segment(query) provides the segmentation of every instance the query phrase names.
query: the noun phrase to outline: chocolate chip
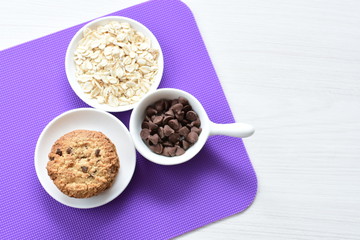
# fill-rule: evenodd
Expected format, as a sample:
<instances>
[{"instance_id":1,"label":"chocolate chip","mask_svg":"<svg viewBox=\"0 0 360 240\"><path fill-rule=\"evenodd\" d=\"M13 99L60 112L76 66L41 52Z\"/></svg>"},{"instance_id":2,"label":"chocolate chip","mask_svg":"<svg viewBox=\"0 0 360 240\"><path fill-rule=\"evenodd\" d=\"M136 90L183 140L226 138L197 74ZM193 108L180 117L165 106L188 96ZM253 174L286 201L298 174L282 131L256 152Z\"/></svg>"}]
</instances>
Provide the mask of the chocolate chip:
<instances>
[{"instance_id":1,"label":"chocolate chip","mask_svg":"<svg viewBox=\"0 0 360 240\"><path fill-rule=\"evenodd\" d=\"M163 116L155 116L153 120L152 120L154 124L158 124L157 125L161 124L162 120L163 120Z\"/></svg>"},{"instance_id":2,"label":"chocolate chip","mask_svg":"<svg viewBox=\"0 0 360 240\"><path fill-rule=\"evenodd\" d=\"M165 112L166 117L167 116L171 116L174 117L174 113L170 108L169 110Z\"/></svg>"},{"instance_id":3,"label":"chocolate chip","mask_svg":"<svg viewBox=\"0 0 360 240\"><path fill-rule=\"evenodd\" d=\"M164 147L162 153L163 156L167 156L170 157L169 148L171 147Z\"/></svg>"},{"instance_id":4,"label":"chocolate chip","mask_svg":"<svg viewBox=\"0 0 360 240\"><path fill-rule=\"evenodd\" d=\"M191 125L196 127L200 127L201 123L200 119L198 117L196 120L191 123Z\"/></svg>"},{"instance_id":5,"label":"chocolate chip","mask_svg":"<svg viewBox=\"0 0 360 240\"><path fill-rule=\"evenodd\" d=\"M151 117L152 116L156 114L157 114L157 113L156 109L152 108L153 107L148 107L146 110L146 112L147 116Z\"/></svg>"},{"instance_id":6,"label":"chocolate chip","mask_svg":"<svg viewBox=\"0 0 360 240\"><path fill-rule=\"evenodd\" d=\"M147 139L150 135L150 130L148 129L142 129L140 133L140 135L143 140Z\"/></svg>"},{"instance_id":7,"label":"chocolate chip","mask_svg":"<svg viewBox=\"0 0 360 240\"><path fill-rule=\"evenodd\" d=\"M192 127L191 130L192 131L196 132L199 136L202 130L202 128Z\"/></svg>"},{"instance_id":8,"label":"chocolate chip","mask_svg":"<svg viewBox=\"0 0 360 240\"><path fill-rule=\"evenodd\" d=\"M183 148L185 149L183 150L187 150L191 145L185 140L184 139L181 143Z\"/></svg>"},{"instance_id":9,"label":"chocolate chip","mask_svg":"<svg viewBox=\"0 0 360 240\"><path fill-rule=\"evenodd\" d=\"M164 128L164 134L167 138L168 137L173 133L174 133L174 131L169 125L165 125Z\"/></svg>"},{"instance_id":10,"label":"chocolate chip","mask_svg":"<svg viewBox=\"0 0 360 240\"><path fill-rule=\"evenodd\" d=\"M150 146L150 149L154 152L158 154L161 154L163 150L163 146L160 144L156 144L158 145L154 145Z\"/></svg>"},{"instance_id":11,"label":"chocolate chip","mask_svg":"<svg viewBox=\"0 0 360 240\"><path fill-rule=\"evenodd\" d=\"M185 114L184 112L179 112L181 113L176 113L175 116L178 120L179 121L183 121Z\"/></svg>"},{"instance_id":12,"label":"chocolate chip","mask_svg":"<svg viewBox=\"0 0 360 240\"><path fill-rule=\"evenodd\" d=\"M185 113L193 109L192 108L190 105L185 105L187 106L184 106L183 110Z\"/></svg>"},{"instance_id":13,"label":"chocolate chip","mask_svg":"<svg viewBox=\"0 0 360 240\"><path fill-rule=\"evenodd\" d=\"M197 114L193 111L188 111L186 114L186 119L190 120L191 121L195 121L197 118Z\"/></svg>"},{"instance_id":14,"label":"chocolate chip","mask_svg":"<svg viewBox=\"0 0 360 240\"><path fill-rule=\"evenodd\" d=\"M191 131L185 126L181 128L180 127L179 131L178 131L181 136L185 136Z\"/></svg>"},{"instance_id":15,"label":"chocolate chip","mask_svg":"<svg viewBox=\"0 0 360 240\"><path fill-rule=\"evenodd\" d=\"M168 124L172 129L177 130L181 127L180 126L179 123L177 119L171 119L173 120L169 120Z\"/></svg>"},{"instance_id":16,"label":"chocolate chip","mask_svg":"<svg viewBox=\"0 0 360 240\"><path fill-rule=\"evenodd\" d=\"M52 157L49 157L50 162L51 161L55 160L54 159L53 155Z\"/></svg>"},{"instance_id":17,"label":"chocolate chip","mask_svg":"<svg viewBox=\"0 0 360 240\"><path fill-rule=\"evenodd\" d=\"M95 152L95 156L98 157L100 156L100 149L96 149Z\"/></svg>"},{"instance_id":18,"label":"chocolate chip","mask_svg":"<svg viewBox=\"0 0 360 240\"><path fill-rule=\"evenodd\" d=\"M170 155L171 156L175 156L177 148L175 147L170 147L169 151Z\"/></svg>"},{"instance_id":19,"label":"chocolate chip","mask_svg":"<svg viewBox=\"0 0 360 240\"><path fill-rule=\"evenodd\" d=\"M145 128L149 129L149 122L147 121L143 121L142 126L140 127Z\"/></svg>"},{"instance_id":20,"label":"chocolate chip","mask_svg":"<svg viewBox=\"0 0 360 240\"><path fill-rule=\"evenodd\" d=\"M169 136L169 140L170 142L175 144L175 143L179 141L180 135L178 133L174 133Z\"/></svg>"},{"instance_id":21,"label":"chocolate chip","mask_svg":"<svg viewBox=\"0 0 360 240\"><path fill-rule=\"evenodd\" d=\"M178 100L178 102L182 104L184 106L188 104L188 100L183 97L179 97Z\"/></svg>"},{"instance_id":22,"label":"chocolate chip","mask_svg":"<svg viewBox=\"0 0 360 240\"><path fill-rule=\"evenodd\" d=\"M188 141L190 143L194 144L198 139L198 134L195 132L190 132L186 137L186 141Z\"/></svg>"},{"instance_id":23,"label":"chocolate chip","mask_svg":"<svg viewBox=\"0 0 360 240\"><path fill-rule=\"evenodd\" d=\"M183 148L179 147L177 147L175 155L178 156L182 155L186 152L185 151Z\"/></svg>"},{"instance_id":24,"label":"chocolate chip","mask_svg":"<svg viewBox=\"0 0 360 240\"><path fill-rule=\"evenodd\" d=\"M158 126L159 125L157 125L152 122L148 122L149 126L149 129L152 131L157 130Z\"/></svg>"},{"instance_id":25,"label":"chocolate chip","mask_svg":"<svg viewBox=\"0 0 360 240\"><path fill-rule=\"evenodd\" d=\"M164 109L164 100L161 100L157 101L154 105L155 108L157 112L162 112Z\"/></svg>"},{"instance_id":26,"label":"chocolate chip","mask_svg":"<svg viewBox=\"0 0 360 240\"><path fill-rule=\"evenodd\" d=\"M117 170L118 169L117 166L113 165L111 167L111 173L115 173Z\"/></svg>"},{"instance_id":27,"label":"chocolate chip","mask_svg":"<svg viewBox=\"0 0 360 240\"><path fill-rule=\"evenodd\" d=\"M56 152L57 155L62 156L62 151L59 149L57 149Z\"/></svg>"},{"instance_id":28,"label":"chocolate chip","mask_svg":"<svg viewBox=\"0 0 360 240\"><path fill-rule=\"evenodd\" d=\"M178 104L173 105L171 108L175 114L178 113L180 113L183 108L183 105L180 103L176 103Z\"/></svg>"},{"instance_id":29,"label":"chocolate chip","mask_svg":"<svg viewBox=\"0 0 360 240\"><path fill-rule=\"evenodd\" d=\"M159 140L159 135L158 134L154 134L154 135L148 137L150 142L154 145L158 144Z\"/></svg>"},{"instance_id":30,"label":"chocolate chip","mask_svg":"<svg viewBox=\"0 0 360 240\"><path fill-rule=\"evenodd\" d=\"M161 140L162 139L165 137L164 132L164 128L163 127L159 127L158 130L158 134Z\"/></svg>"},{"instance_id":31,"label":"chocolate chip","mask_svg":"<svg viewBox=\"0 0 360 240\"><path fill-rule=\"evenodd\" d=\"M68 147L70 148L67 148L66 152L68 153L66 154L71 154L72 150L72 148Z\"/></svg>"},{"instance_id":32,"label":"chocolate chip","mask_svg":"<svg viewBox=\"0 0 360 240\"><path fill-rule=\"evenodd\" d=\"M85 166L81 166L82 172L87 173L88 169L89 168Z\"/></svg>"},{"instance_id":33,"label":"chocolate chip","mask_svg":"<svg viewBox=\"0 0 360 240\"><path fill-rule=\"evenodd\" d=\"M162 125L163 124L164 125L168 123L169 120L173 119L173 116L165 116L163 119Z\"/></svg>"},{"instance_id":34,"label":"chocolate chip","mask_svg":"<svg viewBox=\"0 0 360 240\"><path fill-rule=\"evenodd\" d=\"M166 147L163 149L163 153L161 153L165 156L171 156L169 157L175 156L176 150L178 148L174 147Z\"/></svg>"}]
</instances>

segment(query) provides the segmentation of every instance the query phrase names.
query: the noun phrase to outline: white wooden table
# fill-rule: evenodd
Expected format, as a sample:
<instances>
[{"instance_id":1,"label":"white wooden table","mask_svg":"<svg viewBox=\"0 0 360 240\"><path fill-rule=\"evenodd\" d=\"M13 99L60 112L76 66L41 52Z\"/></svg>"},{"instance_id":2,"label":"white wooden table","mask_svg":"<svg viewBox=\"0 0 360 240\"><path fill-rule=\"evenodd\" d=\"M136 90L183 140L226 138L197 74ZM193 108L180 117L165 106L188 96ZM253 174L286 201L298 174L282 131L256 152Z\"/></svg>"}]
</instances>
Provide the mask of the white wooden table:
<instances>
[{"instance_id":1,"label":"white wooden table","mask_svg":"<svg viewBox=\"0 0 360 240\"><path fill-rule=\"evenodd\" d=\"M339 1L331 0L255 0L249 1L185 0L194 13L205 42L237 121L252 123L257 130L254 136L244 141L258 176L259 188L257 197L253 205L246 211L184 235L178 239L360 239L360 1L354 0ZM121 9L143 1L79 0L48 1L2 0L0 10L0 48L4 49Z\"/></svg>"}]
</instances>

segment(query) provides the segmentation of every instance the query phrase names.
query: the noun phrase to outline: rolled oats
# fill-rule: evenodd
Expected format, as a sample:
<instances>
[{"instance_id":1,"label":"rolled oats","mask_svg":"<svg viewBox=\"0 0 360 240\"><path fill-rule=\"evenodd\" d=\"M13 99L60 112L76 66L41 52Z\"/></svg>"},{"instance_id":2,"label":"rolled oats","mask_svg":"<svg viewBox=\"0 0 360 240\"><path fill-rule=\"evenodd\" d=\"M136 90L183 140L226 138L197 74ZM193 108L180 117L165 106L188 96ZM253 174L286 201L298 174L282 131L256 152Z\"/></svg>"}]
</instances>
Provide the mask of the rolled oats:
<instances>
[{"instance_id":1,"label":"rolled oats","mask_svg":"<svg viewBox=\"0 0 360 240\"><path fill-rule=\"evenodd\" d=\"M106 104L114 107L132 104L140 100L143 95L148 92L158 71L158 61L159 51L151 47L150 39L131 27L129 23L113 21L105 25L100 26L95 29L86 28L83 32L83 37L80 41L75 53L74 59L76 66L76 79L85 94L90 98L96 99L99 104Z\"/></svg>"}]
</instances>

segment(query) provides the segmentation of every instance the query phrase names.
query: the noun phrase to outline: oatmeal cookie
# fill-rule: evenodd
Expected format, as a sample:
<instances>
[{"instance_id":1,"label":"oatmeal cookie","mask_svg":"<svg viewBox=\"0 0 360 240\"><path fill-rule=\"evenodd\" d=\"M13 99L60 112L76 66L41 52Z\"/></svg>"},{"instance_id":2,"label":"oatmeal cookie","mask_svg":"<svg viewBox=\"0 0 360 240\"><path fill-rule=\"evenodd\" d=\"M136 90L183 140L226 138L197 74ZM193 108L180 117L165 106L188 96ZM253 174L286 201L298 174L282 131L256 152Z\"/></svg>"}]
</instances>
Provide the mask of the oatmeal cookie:
<instances>
[{"instance_id":1,"label":"oatmeal cookie","mask_svg":"<svg viewBox=\"0 0 360 240\"><path fill-rule=\"evenodd\" d=\"M71 197L78 198L88 198L96 195L109 188L112 184L118 172L120 165L119 160L115 146L103 133L95 131L83 130L75 130L64 135L54 143L48 156L50 160L47 165L48 174L58 188L65 194Z\"/></svg>"}]
</instances>

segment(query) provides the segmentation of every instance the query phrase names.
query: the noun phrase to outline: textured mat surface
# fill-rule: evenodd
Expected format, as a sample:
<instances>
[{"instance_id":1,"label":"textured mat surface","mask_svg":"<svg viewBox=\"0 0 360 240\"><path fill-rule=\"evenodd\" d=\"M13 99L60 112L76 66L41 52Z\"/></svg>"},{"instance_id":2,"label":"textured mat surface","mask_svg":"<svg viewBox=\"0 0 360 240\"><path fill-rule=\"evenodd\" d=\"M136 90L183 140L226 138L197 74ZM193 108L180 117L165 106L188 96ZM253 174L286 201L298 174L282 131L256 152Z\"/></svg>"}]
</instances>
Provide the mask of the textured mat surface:
<instances>
[{"instance_id":1,"label":"textured mat surface","mask_svg":"<svg viewBox=\"0 0 360 240\"><path fill-rule=\"evenodd\" d=\"M160 166L147 161L137 154L137 166L133 178L128 187L118 198L108 204L98 208L86 210L73 209L62 205L51 198L40 185L35 172L33 158L36 141L46 124L62 112L79 107L88 107L73 92L67 81L64 69L64 59L67 46L74 34L83 24L73 27L0 52L1 105L3 110L0 116L1 129L0 200L0 238L93 239L99 238L118 239L161 239L173 237L244 210L251 204L256 194L257 186L256 176L241 139L226 137L211 137L202 151L192 160L184 164L176 166ZM142 22L156 35L163 49L165 65L164 75L160 87L170 87L182 89L191 93L201 101L213 122L223 123L234 122L233 117L191 11L182 2L173 0L167 1L155 0L110 14L126 16ZM127 125L130 112L115 114Z\"/></svg>"}]
</instances>

